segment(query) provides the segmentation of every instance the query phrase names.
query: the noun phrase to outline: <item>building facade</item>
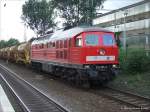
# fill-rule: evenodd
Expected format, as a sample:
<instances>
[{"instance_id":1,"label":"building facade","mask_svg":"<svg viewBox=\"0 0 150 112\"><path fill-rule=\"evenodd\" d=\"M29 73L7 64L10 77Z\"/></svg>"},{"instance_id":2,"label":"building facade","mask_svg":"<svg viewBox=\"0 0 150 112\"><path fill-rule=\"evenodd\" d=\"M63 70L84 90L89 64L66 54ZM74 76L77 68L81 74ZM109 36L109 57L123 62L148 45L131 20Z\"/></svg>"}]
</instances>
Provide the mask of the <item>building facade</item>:
<instances>
[{"instance_id":1,"label":"building facade","mask_svg":"<svg viewBox=\"0 0 150 112\"><path fill-rule=\"evenodd\" d=\"M119 35L118 36L122 37L124 36L129 37L143 35L150 35L150 0L144 0L144 1L128 6L103 14L98 17L94 19L93 20L93 25L95 26L99 26L110 30L114 32L117 32L115 33Z\"/></svg>"}]
</instances>

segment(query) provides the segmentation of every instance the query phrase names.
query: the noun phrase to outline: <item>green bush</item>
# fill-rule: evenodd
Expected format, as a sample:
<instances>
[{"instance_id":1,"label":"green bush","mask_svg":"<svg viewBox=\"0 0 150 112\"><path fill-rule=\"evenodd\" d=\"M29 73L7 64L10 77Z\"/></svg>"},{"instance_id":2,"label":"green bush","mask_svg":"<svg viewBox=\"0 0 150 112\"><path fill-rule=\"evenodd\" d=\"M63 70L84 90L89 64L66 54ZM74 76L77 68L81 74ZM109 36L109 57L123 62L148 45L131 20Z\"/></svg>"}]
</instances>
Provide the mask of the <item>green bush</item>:
<instances>
[{"instance_id":1,"label":"green bush","mask_svg":"<svg viewBox=\"0 0 150 112\"><path fill-rule=\"evenodd\" d=\"M149 70L150 70L150 56L146 56L146 54L144 50L130 50L130 51L128 50L126 54L122 49L120 52L120 59L119 57L120 61L120 66L123 72L136 73L140 73L145 72Z\"/></svg>"}]
</instances>

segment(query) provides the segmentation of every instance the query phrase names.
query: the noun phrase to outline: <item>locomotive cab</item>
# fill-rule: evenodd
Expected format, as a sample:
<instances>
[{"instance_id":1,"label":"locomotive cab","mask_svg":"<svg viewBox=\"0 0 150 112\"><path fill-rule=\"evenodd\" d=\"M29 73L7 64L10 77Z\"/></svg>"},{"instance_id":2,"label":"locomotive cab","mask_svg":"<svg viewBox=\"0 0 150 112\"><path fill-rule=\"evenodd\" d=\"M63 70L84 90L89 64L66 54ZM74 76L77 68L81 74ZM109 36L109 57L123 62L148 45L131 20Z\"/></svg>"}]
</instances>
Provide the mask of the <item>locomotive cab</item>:
<instances>
[{"instance_id":1,"label":"locomotive cab","mask_svg":"<svg viewBox=\"0 0 150 112\"><path fill-rule=\"evenodd\" d=\"M97 32L93 31L91 32L84 32L79 35L75 38L75 45L76 47L80 47L81 52L80 57L81 60L80 60L84 67L88 72L90 77L93 78L97 78L99 75L101 79L102 78L102 74L105 74L103 78L110 78L110 74L113 75L115 75L115 71L116 71L114 67L116 67L117 64L118 66L118 47L116 44L114 34L113 32Z\"/></svg>"},{"instance_id":2,"label":"locomotive cab","mask_svg":"<svg viewBox=\"0 0 150 112\"><path fill-rule=\"evenodd\" d=\"M75 38L75 46L80 48L82 51L81 55L80 56L82 57L80 61L84 64L118 64L118 48L115 42L114 34L110 32L85 32L79 35Z\"/></svg>"}]
</instances>

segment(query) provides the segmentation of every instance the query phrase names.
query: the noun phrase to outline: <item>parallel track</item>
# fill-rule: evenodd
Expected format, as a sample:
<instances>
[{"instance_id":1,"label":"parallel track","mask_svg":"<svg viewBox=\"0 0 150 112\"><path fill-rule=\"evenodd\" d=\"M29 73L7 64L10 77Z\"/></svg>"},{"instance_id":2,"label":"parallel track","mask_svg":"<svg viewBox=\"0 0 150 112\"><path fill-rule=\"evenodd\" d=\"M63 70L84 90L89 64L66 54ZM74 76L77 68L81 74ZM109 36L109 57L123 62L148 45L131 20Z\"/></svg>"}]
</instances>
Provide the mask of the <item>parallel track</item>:
<instances>
[{"instance_id":1,"label":"parallel track","mask_svg":"<svg viewBox=\"0 0 150 112\"><path fill-rule=\"evenodd\" d=\"M24 112L68 112L67 110L57 103L51 99L49 98L39 90L38 89L34 87L26 81L21 78L11 71L0 64L0 77L2 81L3 84L7 85L7 86L12 92L18 100L21 105L22 108Z\"/></svg>"},{"instance_id":2,"label":"parallel track","mask_svg":"<svg viewBox=\"0 0 150 112\"><path fill-rule=\"evenodd\" d=\"M102 95L107 98L117 101L123 104L125 104L129 106L134 108L135 109L141 110L143 111L150 112L150 98L147 98L139 95L124 91L109 87L105 87L104 89L96 91L92 90L91 92L97 95Z\"/></svg>"}]
</instances>

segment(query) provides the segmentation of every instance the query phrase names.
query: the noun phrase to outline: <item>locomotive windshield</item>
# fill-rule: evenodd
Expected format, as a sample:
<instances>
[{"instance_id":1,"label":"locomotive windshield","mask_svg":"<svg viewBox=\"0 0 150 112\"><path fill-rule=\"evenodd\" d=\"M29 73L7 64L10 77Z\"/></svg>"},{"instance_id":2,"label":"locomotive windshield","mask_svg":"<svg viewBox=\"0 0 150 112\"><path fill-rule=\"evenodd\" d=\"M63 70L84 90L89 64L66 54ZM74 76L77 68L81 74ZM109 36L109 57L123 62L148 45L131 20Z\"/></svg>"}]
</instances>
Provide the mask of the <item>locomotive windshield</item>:
<instances>
[{"instance_id":1,"label":"locomotive windshield","mask_svg":"<svg viewBox=\"0 0 150 112\"><path fill-rule=\"evenodd\" d=\"M106 33L101 35L99 34L86 34L85 41L86 46L99 46L101 42L102 43L103 43L104 46L112 46L116 43L115 42L113 35L108 33L106 34Z\"/></svg>"},{"instance_id":2,"label":"locomotive windshield","mask_svg":"<svg viewBox=\"0 0 150 112\"><path fill-rule=\"evenodd\" d=\"M86 37L85 41L87 46L95 46L99 45L99 35L93 34L87 34Z\"/></svg>"},{"instance_id":3,"label":"locomotive windshield","mask_svg":"<svg viewBox=\"0 0 150 112\"><path fill-rule=\"evenodd\" d=\"M107 46L111 46L115 44L115 41L112 34L105 34L101 37L103 37L103 45Z\"/></svg>"}]
</instances>

